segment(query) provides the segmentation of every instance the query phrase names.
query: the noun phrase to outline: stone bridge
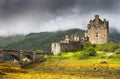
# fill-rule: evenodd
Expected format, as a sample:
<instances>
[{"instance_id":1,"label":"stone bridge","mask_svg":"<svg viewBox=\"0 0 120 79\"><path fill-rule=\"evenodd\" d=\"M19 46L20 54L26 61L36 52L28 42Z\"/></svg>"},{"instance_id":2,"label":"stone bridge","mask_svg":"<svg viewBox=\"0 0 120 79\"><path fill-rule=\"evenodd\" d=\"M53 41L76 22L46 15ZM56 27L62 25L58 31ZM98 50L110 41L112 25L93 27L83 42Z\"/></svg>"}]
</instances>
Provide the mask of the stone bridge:
<instances>
[{"instance_id":1,"label":"stone bridge","mask_svg":"<svg viewBox=\"0 0 120 79\"><path fill-rule=\"evenodd\" d=\"M10 55L11 56L21 64L25 63L24 62L23 59L26 57L32 62L36 61L37 59L44 56L45 55L51 55L51 54L47 52L39 53L31 51L15 50L9 50L1 49L0 52L0 62L3 62L3 59L4 55Z\"/></svg>"}]
</instances>

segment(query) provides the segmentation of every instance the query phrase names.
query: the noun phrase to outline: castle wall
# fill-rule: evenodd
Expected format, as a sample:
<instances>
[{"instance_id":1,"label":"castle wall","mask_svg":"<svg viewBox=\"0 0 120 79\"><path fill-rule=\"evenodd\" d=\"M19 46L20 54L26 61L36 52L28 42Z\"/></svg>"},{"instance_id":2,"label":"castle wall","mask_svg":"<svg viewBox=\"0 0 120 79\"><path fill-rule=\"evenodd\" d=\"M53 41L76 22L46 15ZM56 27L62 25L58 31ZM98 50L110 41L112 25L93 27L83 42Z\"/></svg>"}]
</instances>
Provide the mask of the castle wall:
<instances>
[{"instance_id":1,"label":"castle wall","mask_svg":"<svg viewBox=\"0 0 120 79\"><path fill-rule=\"evenodd\" d=\"M61 52L65 52L69 50L70 50L69 44L65 43L61 43Z\"/></svg>"},{"instance_id":2,"label":"castle wall","mask_svg":"<svg viewBox=\"0 0 120 79\"><path fill-rule=\"evenodd\" d=\"M102 29L92 29L88 31L89 42L90 40L92 44L106 44L108 41L108 36L107 29L106 29L100 28Z\"/></svg>"},{"instance_id":3,"label":"castle wall","mask_svg":"<svg viewBox=\"0 0 120 79\"><path fill-rule=\"evenodd\" d=\"M52 43L51 46L51 52L55 55L61 52L61 44L59 43Z\"/></svg>"},{"instance_id":4,"label":"castle wall","mask_svg":"<svg viewBox=\"0 0 120 79\"><path fill-rule=\"evenodd\" d=\"M71 37L73 38L66 36L68 37L64 39L58 43L52 43L51 46L51 52L55 55L60 53L63 52L73 51L78 49L83 48L83 43L81 39L79 38L81 37L75 36Z\"/></svg>"}]
</instances>

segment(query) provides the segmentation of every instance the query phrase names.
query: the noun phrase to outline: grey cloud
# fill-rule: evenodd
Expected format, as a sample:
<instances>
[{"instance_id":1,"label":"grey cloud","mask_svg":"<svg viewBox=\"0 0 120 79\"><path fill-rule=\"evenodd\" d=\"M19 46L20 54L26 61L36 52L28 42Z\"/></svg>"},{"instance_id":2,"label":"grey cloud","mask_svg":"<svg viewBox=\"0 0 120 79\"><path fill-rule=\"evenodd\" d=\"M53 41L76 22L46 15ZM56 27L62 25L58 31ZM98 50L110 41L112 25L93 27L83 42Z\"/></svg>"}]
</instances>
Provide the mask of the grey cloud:
<instances>
[{"instance_id":1,"label":"grey cloud","mask_svg":"<svg viewBox=\"0 0 120 79\"><path fill-rule=\"evenodd\" d=\"M74 5L75 5L76 1L77 0L6 0L2 1L4 0L0 1L2 2L0 5L0 7L3 12L3 14L6 13L9 15L11 15L8 13L16 14L16 13L20 14L17 12L22 12L30 10L31 11L39 11L43 10L41 11L46 10L50 10L50 12L56 12L57 10L64 9L71 7Z\"/></svg>"},{"instance_id":2,"label":"grey cloud","mask_svg":"<svg viewBox=\"0 0 120 79\"><path fill-rule=\"evenodd\" d=\"M25 11L36 11L38 12L39 10L39 13L45 10L47 10L52 13L58 14L61 13L62 15L62 11L64 14L66 10L69 14L69 10L70 12L72 7L73 8L74 6L78 6L76 7L81 10L81 13L90 12L98 10L102 10L107 12L108 11L116 10L117 9L116 7L118 2L120 2L120 0L1 0L0 9L1 7L2 13L0 14L4 14L2 15L7 14L4 16L9 15L18 14Z\"/></svg>"},{"instance_id":3,"label":"grey cloud","mask_svg":"<svg viewBox=\"0 0 120 79\"><path fill-rule=\"evenodd\" d=\"M92 18L89 17L89 19L88 16L94 16L95 13L102 13L99 15L105 16L105 18L107 14L107 17L111 16L111 21L114 21L116 18L118 21L118 17L115 17L119 15L118 12L120 12L120 8L119 10L120 4L120 0L0 0L0 28L5 29L3 30L11 28L12 29L22 26L25 31L27 31L26 27L27 28L31 28L32 29L26 33L32 32L31 30L37 28L44 29L44 24L48 24L47 23L50 25L45 25L46 27L46 28L51 26L53 27L52 29L54 30L55 29L53 28L57 26L52 26L52 25L56 25L50 22L54 21L53 22L55 23L57 19L57 23L60 25L61 23L62 25L57 28L65 27L64 24L65 22L63 21L67 21L68 24L70 20L72 21L74 20L78 22L82 22L81 19L81 18L85 17L85 19L83 20L89 21L87 20ZM114 22L113 25L117 27L119 23ZM59 20L58 19L62 17L63 22L59 22ZM69 25L65 24L67 27L68 28L69 28L70 23ZM20 33L23 33L21 32L22 28L21 27ZM117 14L118 15L113 15L113 14ZM48 31L51 29L47 29ZM78 19L73 19L76 18ZM72 19L71 17L72 15ZM72 23L71 25L73 25ZM96 12L97 11L99 12Z\"/></svg>"}]
</instances>

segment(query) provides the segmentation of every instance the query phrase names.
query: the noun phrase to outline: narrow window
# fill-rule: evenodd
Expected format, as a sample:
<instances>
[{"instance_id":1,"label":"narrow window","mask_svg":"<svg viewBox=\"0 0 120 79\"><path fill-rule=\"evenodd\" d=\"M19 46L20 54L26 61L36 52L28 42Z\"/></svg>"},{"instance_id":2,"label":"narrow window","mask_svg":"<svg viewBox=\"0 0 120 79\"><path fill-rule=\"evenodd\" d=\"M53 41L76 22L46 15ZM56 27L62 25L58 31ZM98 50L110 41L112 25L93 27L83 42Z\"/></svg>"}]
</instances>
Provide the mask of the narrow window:
<instances>
[{"instance_id":1,"label":"narrow window","mask_svg":"<svg viewBox=\"0 0 120 79\"><path fill-rule=\"evenodd\" d=\"M96 32L96 37L98 37L98 32Z\"/></svg>"}]
</instances>

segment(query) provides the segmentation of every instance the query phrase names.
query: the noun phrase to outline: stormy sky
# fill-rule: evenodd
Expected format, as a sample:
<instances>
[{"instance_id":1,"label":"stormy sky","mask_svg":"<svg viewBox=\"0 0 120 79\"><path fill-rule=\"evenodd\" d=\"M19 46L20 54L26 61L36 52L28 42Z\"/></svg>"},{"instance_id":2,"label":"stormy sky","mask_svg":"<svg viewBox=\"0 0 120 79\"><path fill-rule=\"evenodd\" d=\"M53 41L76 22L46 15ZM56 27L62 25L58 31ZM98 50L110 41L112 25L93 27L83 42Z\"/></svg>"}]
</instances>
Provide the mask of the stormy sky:
<instances>
[{"instance_id":1,"label":"stormy sky","mask_svg":"<svg viewBox=\"0 0 120 79\"><path fill-rule=\"evenodd\" d=\"M120 31L120 9L120 0L0 0L0 35L4 35L21 34L27 34L31 32L38 32L49 31L64 30L74 28L86 29L89 20L94 18L94 15L100 15L101 20L102 19L106 18L108 21L109 19L110 27L116 28Z\"/></svg>"}]
</instances>

